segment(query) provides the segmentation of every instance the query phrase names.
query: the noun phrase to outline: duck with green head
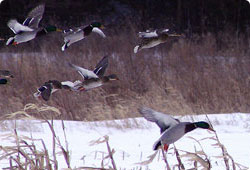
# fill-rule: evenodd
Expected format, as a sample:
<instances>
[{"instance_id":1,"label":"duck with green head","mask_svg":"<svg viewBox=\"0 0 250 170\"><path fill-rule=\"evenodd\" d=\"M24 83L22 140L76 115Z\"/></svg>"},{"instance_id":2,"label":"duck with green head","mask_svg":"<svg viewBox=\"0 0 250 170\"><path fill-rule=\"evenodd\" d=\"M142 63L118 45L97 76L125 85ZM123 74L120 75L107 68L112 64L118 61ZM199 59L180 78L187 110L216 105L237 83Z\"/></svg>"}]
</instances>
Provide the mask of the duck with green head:
<instances>
[{"instance_id":1,"label":"duck with green head","mask_svg":"<svg viewBox=\"0 0 250 170\"><path fill-rule=\"evenodd\" d=\"M206 130L214 131L214 130L207 122L201 121L199 122L193 122L195 123L187 122L182 122L174 126L168 130L164 131L159 139L157 140L153 146L153 150L157 150L159 147L159 146L163 145L165 150L167 151L168 149L169 144L171 144L177 141L187 133L192 131L197 128L208 129Z\"/></svg>"},{"instance_id":2,"label":"duck with green head","mask_svg":"<svg viewBox=\"0 0 250 170\"><path fill-rule=\"evenodd\" d=\"M6 45L16 45L25 42L27 42L33 39L38 36L43 35L49 32L57 31L61 32L62 31L54 26L48 26L43 28L39 27L38 28L39 23L42 18L44 12L45 6L46 5L42 4L33 9L28 15L23 24L21 24L15 19L13 19L9 20L7 24L10 29L16 34L14 37L11 37L7 40Z\"/></svg>"},{"instance_id":3,"label":"duck with green head","mask_svg":"<svg viewBox=\"0 0 250 170\"><path fill-rule=\"evenodd\" d=\"M65 51L70 45L83 39L87 36L88 36L93 32L97 33L98 34L104 38L106 37L104 33L103 33L101 29L105 28L104 27L101 23L97 22L93 22L89 25L73 29L65 30L64 33L64 44L61 49L63 50L61 51Z\"/></svg>"},{"instance_id":4,"label":"duck with green head","mask_svg":"<svg viewBox=\"0 0 250 170\"><path fill-rule=\"evenodd\" d=\"M152 109L145 107L143 107L138 109L139 113L143 115L145 119L149 121L154 122L158 125L161 131L161 137L157 140L153 146L153 150L157 150L161 145L163 145L165 150L167 151L169 144L171 144L177 141L187 133L197 128L207 129L213 131L215 130L208 124L209 123L203 121L191 123L192 122L181 122L177 119L176 119L169 115L164 113L158 112Z\"/></svg>"}]
</instances>

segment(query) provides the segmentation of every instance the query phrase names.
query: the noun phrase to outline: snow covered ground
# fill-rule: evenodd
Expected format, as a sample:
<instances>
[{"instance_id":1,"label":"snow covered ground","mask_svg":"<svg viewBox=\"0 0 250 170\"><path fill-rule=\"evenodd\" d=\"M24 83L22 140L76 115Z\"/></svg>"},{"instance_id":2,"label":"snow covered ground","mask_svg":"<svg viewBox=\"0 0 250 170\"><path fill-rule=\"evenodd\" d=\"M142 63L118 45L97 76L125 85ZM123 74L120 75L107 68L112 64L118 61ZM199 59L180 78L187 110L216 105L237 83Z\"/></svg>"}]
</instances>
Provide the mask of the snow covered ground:
<instances>
[{"instance_id":1,"label":"snow covered ground","mask_svg":"<svg viewBox=\"0 0 250 170\"><path fill-rule=\"evenodd\" d=\"M143 169L159 170L164 169L166 165L162 159L162 155L159 151L154 160L150 163L146 165L136 164L148 160L148 156L153 154L152 146L159 137L160 133L159 128L153 123L147 121L143 118L138 118L134 119L119 120L111 121L87 122L65 121L66 135L71 155L71 168L83 166L96 167L101 167L102 160L108 154L106 143L103 143L91 145L95 140L102 139L105 135L109 136L109 145L115 150L114 157L118 169ZM236 113L232 114L214 114L208 116L218 135L220 141L226 148L229 154L233 157L234 161L246 167L250 167L250 114ZM201 129L197 129L185 135L185 136L175 143L176 148L179 150L180 154L185 154L181 150L192 152L199 151L201 147L195 140L190 138L190 136L200 141L201 145L211 162L213 170L221 170L225 169L225 164L222 157L221 149L215 146L216 141L208 137L215 137L214 133ZM38 120L16 120L17 132L19 136L23 135L37 139L43 139L51 152L52 149L52 135L47 123L42 123ZM11 138L6 138L6 134L13 134L15 121L2 121L0 125L0 146L10 146L14 144ZM64 138L61 121L54 121L54 128L63 146L65 146ZM174 154L173 144L170 147L167 156L171 169L178 163ZM204 114L197 116L192 116L178 117L182 121L191 121L208 120ZM182 160L186 169L193 167L193 162L182 156ZM67 167L62 155L58 157L59 165L59 169ZM0 160L0 168L8 167L8 159ZM105 159L104 162L105 167L111 166L110 159ZM36 145L41 145L38 140ZM61 151L58 147L56 151Z\"/></svg>"}]
</instances>

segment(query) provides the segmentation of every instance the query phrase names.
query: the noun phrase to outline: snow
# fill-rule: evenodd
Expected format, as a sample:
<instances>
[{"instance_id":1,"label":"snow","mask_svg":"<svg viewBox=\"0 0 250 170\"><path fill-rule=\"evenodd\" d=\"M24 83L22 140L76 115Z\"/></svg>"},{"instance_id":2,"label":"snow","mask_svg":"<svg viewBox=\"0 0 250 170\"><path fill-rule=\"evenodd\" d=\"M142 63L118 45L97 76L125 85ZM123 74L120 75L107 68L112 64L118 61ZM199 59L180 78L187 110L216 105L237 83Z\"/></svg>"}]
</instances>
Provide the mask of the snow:
<instances>
[{"instance_id":1,"label":"snow","mask_svg":"<svg viewBox=\"0 0 250 170\"><path fill-rule=\"evenodd\" d=\"M70 121L64 121L67 141L71 156L71 168L86 166L91 167L101 167L102 160L108 154L106 142L92 145L93 141L103 140L106 134L109 138L110 147L115 149L114 159L118 169L148 169L156 170L159 169L165 169L166 165L162 159L162 155L159 151L154 160L147 165L136 164L148 160L148 156L154 154L152 147L154 143L160 136L160 130L155 124L147 121L143 118L130 119L107 121L90 122ZM243 165L250 168L250 149L249 145L250 137L250 114L237 113L231 114L213 114L207 115L217 133L220 141L225 147L236 163ZM13 134L15 125L17 128L17 132L19 136L27 136L36 139L43 139L48 149L52 152L52 136L48 124L39 120L7 120L1 122L0 133L0 146L11 146L15 144L13 139L5 137L8 134ZM185 136L175 143L175 145L181 155L185 153L180 150L195 152L195 149L200 151L200 145L194 140L199 140L201 145L209 159L212 165L212 170L220 170L225 169L225 164L223 160L220 156L222 155L221 149L213 145L218 142L208 138L216 136L215 134L203 129L197 129L185 135ZM64 133L62 127L62 122L58 120L54 122L54 128L57 136L60 140L61 144L65 147ZM171 168L172 169L177 163L176 157L174 153L173 145L171 145L167 154L167 158ZM181 121L192 121L207 120L206 115L194 115L190 116L178 117ZM57 159L59 163L59 169L63 168L67 168L64 158L61 154ZM192 168L194 163L187 158L182 157L185 168ZM0 168L8 167L8 160L0 160ZM104 162L105 167L112 166L110 159L105 159ZM35 141L37 145L41 146L41 141ZM61 150L57 147L57 153Z\"/></svg>"}]
</instances>

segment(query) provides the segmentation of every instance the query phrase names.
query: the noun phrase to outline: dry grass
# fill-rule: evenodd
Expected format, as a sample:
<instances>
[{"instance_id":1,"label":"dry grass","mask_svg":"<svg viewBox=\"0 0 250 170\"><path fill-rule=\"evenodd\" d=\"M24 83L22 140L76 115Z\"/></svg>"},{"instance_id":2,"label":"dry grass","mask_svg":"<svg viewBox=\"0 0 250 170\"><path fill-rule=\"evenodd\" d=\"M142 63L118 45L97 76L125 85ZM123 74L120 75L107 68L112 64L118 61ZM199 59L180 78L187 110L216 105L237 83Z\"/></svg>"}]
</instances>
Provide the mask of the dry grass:
<instances>
[{"instance_id":1,"label":"dry grass","mask_svg":"<svg viewBox=\"0 0 250 170\"><path fill-rule=\"evenodd\" d=\"M0 51L0 68L10 70L16 75L9 86L1 86L0 91L2 97L0 99L1 116L21 109L28 103L35 103L40 106L44 104L58 108L62 114L56 117L58 119L77 120L98 120L134 117L139 116L136 110L139 106L144 105L154 108L158 110L180 115L196 113L249 112L250 100L250 96L249 92L250 84L249 50L246 37L241 36L237 39L231 36L232 32L226 31L216 36L212 34L208 34L200 36L196 36L186 39L180 39L169 43L163 44L151 49L142 50L137 55L133 54L133 49L137 42L136 35L137 29L131 25L131 30L110 31L105 29L108 39L103 39L95 35L89 37L85 40L72 45L65 52L61 52L62 38L57 34L51 34L46 37L42 37L30 42L21 44L16 47L2 47ZM107 70L107 74L112 73L117 73L121 81L87 92L78 93L65 91L60 91L54 94L49 102L39 101L35 101L33 94L40 85L51 79L57 79L61 81L81 79L81 77L73 70L67 67L66 62L74 63L86 68L94 68L95 64L105 55L110 55L110 64Z\"/></svg>"}]
</instances>

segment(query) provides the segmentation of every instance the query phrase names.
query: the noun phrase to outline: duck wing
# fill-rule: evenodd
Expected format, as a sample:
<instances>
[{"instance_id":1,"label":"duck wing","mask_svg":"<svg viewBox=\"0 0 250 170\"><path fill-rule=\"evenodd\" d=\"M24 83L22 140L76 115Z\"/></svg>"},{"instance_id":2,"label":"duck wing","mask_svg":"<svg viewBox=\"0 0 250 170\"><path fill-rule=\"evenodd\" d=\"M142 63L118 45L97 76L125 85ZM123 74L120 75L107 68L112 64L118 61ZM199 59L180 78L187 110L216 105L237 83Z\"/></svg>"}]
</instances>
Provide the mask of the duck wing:
<instances>
[{"instance_id":1,"label":"duck wing","mask_svg":"<svg viewBox=\"0 0 250 170\"><path fill-rule=\"evenodd\" d=\"M102 31L102 30L96 27L95 26L92 30L92 32L94 32L98 34L104 38L106 38L106 36Z\"/></svg>"},{"instance_id":2,"label":"duck wing","mask_svg":"<svg viewBox=\"0 0 250 170\"><path fill-rule=\"evenodd\" d=\"M92 78L98 78L98 77L94 72L81 67L70 63L68 64L73 68L78 71L78 72L84 79L85 80Z\"/></svg>"},{"instance_id":3,"label":"duck wing","mask_svg":"<svg viewBox=\"0 0 250 170\"><path fill-rule=\"evenodd\" d=\"M146 119L149 121L154 122L159 126L161 133L162 133L166 130L180 123L178 119L174 119L172 116L159 112L156 111L152 109L145 107L143 107L138 109L139 113Z\"/></svg>"},{"instance_id":4,"label":"duck wing","mask_svg":"<svg viewBox=\"0 0 250 170\"><path fill-rule=\"evenodd\" d=\"M139 32L138 35L140 38L148 38L157 37L158 35L157 31L156 30L152 31L147 30L146 32Z\"/></svg>"},{"instance_id":5,"label":"duck wing","mask_svg":"<svg viewBox=\"0 0 250 170\"><path fill-rule=\"evenodd\" d=\"M7 26L16 34L17 34L23 31L32 31L35 29L30 28L27 26L20 24L16 19L12 19L8 21Z\"/></svg>"},{"instance_id":6,"label":"duck wing","mask_svg":"<svg viewBox=\"0 0 250 170\"><path fill-rule=\"evenodd\" d=\"M93 72L98 76L101 77L103 76L105 72L107 67L108 67L108 56L104 56L98 63L95 68Z\"/></svg>"},{"instance_id":7,"label":"duck wing","mask_svg":"<svg viewBox=\"0 0 250 170\"><path fill-rule=\"evenodd\" d=\"M39 23L42 18L44 12L45 6L46 5L42 4L36 7L32 10L29 13L27 17L23 23L24 26L27 26L31 28L38 28Z\"/></svg>"}]
</instances>

